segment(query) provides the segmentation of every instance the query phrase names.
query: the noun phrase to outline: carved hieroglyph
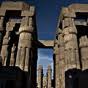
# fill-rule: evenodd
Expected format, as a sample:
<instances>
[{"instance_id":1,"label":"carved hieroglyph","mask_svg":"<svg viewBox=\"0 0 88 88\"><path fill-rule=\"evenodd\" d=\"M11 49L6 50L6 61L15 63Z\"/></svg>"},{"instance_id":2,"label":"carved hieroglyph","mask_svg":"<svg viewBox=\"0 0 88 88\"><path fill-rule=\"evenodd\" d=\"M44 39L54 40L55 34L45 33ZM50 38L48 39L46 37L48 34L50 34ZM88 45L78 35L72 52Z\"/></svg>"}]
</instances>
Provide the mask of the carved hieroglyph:
<instances>
[{"instance_id":1,"label":"carved hieroglyph","mask_svg":"<svg viewBox=\"0 0 88 88\"><path fill-rule=\"evenodd\" d=\"M32 39L33 25L33 21L32 17L23 17L19 31L19 40L18 49L16 61L16 66L20 67L20 69L27 71L28 71L29 62L31 58L31 45Z\"/></svg>"},{"instance_id":2,"label":"carved hieroglyph","mask_svg":"<svg viewBox=\"0 0 88 88\"><path fill-rule=\"evenodd\" d=\"M65 56L66 68L68 69L72 68L70 69L74 68L78 68L79 69L80 68L79 61L78 47L77 38L77 30L75 26L74 21L72 18L64 18L63 24L64 26L63 32L64 36L65 50Z\"/></svg>"}]
</instances>

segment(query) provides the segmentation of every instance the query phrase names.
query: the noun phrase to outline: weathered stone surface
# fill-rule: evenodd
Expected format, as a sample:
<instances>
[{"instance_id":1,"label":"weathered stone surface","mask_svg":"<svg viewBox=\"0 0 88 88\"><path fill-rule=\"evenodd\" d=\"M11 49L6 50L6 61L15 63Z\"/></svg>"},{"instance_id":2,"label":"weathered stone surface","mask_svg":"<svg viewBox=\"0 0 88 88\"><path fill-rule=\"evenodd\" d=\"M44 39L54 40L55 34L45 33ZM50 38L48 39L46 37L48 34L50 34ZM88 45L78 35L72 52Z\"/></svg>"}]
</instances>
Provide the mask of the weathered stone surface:
<instances>
[{"instance_id":1,"label":"weathered stone surface","mask_svg":"<svg viewBox=\"0 0 88 88\"><path fill-rule=\"evenodd\" d=\"M10 66L14 66L15 64L15 54L16 48L15 44L13 44L11 52L10 62Z\"/></svg>"},{"instance_id":2,"label":"weathered stone surface","mask_svg":"<svg viewBox=\"0 0 88 88\"><path fill-rule=\"evenodd\" d=\"M73 4L68 7L70 9L74 9L75 12L88 12L88 4Z\"/></svg>"},{"instance_id":3,"label":"weathered stone surface","mask_svg":"<svg viewBox=\"0 0 88 88\"><path fill-rule=\"evenodd\" d=\"M87 32L88 26L88 5L86 4L77 4L71 5L68 7L63 8L58 23L57 29L56 38L53 42L53 40L37 40L37 35L35 20L35 7L21 1L6 1L8 2L3 2L0 7L0 49L1 53L0 64L0 68L7 65L9 68L9 66L13 67L16 66L26 73L25 76L27 76L25 81L26 85L27 88L36 88L36 73L37 53L37 48L54 48L54 76L55 84L54 88L67 88L65 84L66 78L65 72L75 69L87 70L88 68L88 30ZM43 83L43 69L41 65L38 70L39 73L38 78L38 87L41 88L52 88L52 82L51 77L52 79L51 72L51 67L48 67L47 78L44 80L48 81L44 84ZM20 84L21 83L17 83L16 86L19 86ZM18 78L21 78L20 74ZM72 81L73 83L73 78Z\"/></svg>"},{"instance_id":4,"label":"weathered stone surface","mask_svg":"<svg viewBox=\"0 0 88 88\"><path fill-rule=\"evenodd\" d=\"M0 52L2 60L1 58L0 67L2 63L3 66L11 66L12 68L16 66L19 66L15 68L21 68L18 70L22 70L24 74L25 72L25 82L26 83L25 88L35 88L36 84L36 73L37 51L37 44L34 44L33 41L37 41L37 37L35 19L35 7L24 2L20 1L5 1L0 4ZM18 83L15 85L20 87L20 83ZM18 78L22 77L20 76L20 74ZM32 81L30 80L35 79ZM36 64L35 65L35 66L32 65ZM33 68L34 70L34 71L32 70Z\"/></svg>"},{"instance_id":5,"label":"weathered stone surface","mask_svg":"<svg viewBox=\"0 0 88 88\"><path fill-rule=\"evenodd\" d=\"M73 4L68 7L63 8L60 15L60 18L58 22L56 34L56 39L54 43L54 66L55 70L54 74L55 78L55 88L64 88L66 87L65 82L65 75L66 77L65 72L66 72L73 69L80 69L84 70L88 69L88 64L87 66L88 60L87 62L88 54L88 37L87 39L88 35L87 27L88 23L87 25L88 11L87 9L88 5L86 4Z\"/></svg>"},{"instance_id":6,"label":"weathered stone surface","mask_svg":"<svg viewBox=\"0 0 88 88\"><path fill-rule=\"evenodd\" d=\"M39 40L37 43L38 47L41 48L53 48L54 44L54 41L52 40Z\"/></svg>"},{"instance_id":7,"label":"weathered stone surface","mask_svg":"<svg viewBox=\"0 0 88 88\"><path fill-rule=\"evenodd\" d=\"M3 25L4 17L0 17L0 31L3 31Z\"/></svg>"},{"instance_id":8,"label":"weathered stone surface","mask_svg":"<svg viewBox=\"0 0 88 88\"><path fill-rule=\"evenodd\" d=\"M16 2L12 1L5 1L7 2L3 2L1 5L1 9L14 10L24 10L27 9L25 10L29 9L29 5L26 3L19 1Z\"/></svg>"},{"instance_id":9,"label":"weathered stone surface","mask_svg":"<svg viewBox=\"0 0 88 88\"><path fill-rule=\"evenodd\" d=\"M51 88L52 86L52 70L50 65L48 65L47 74L47 78L48 76L47 81L47 88Z\"/></svg>"},{"instance_id":10,"label":"weathered stone surface","mask_svg":"<svg viewBox=\"0 0 88 88\"><path fill-rule=\"evenodd\" d=\"M43 88L47 88L47 76L43 76Z\"/></svg>"},{"instance_id":11,"label":"weathered stone surface","mask_svg":"<svg viewBox=\"0 0 88 88\"><path fill-rule=\"evenodd\" d=\"M5 67L6 65L6 64L8 56L8 49L10 38L11 31L13 30L14 25L11 25L11 22L8 22L6 26L6 33L3 39L2 48L1 53L2 59L2 63Z\"/></svg>"},{"instance_id":12,"label":"weathered stone surface","mask_svg":"<svg viewBox=\"0 0 88 88\"><path fill-rule=\"evenodd\" d=\"M23 10L21 14L21 16L34 16L35 12L35 7L34 6L30 6L30 9L28 10Z\"/></svg>"},{"instance_id":13,"label":"weathered stone surface","mask_svg":"<svg viewBox=\"0 0 88 88\"><path fill-rule=\"evenodd\" d=\"M43 67L40 65L39 64L38 71L38 78L37 82L38 84L38 88L42 88L43 86Z\"/></svg>"},{"instance_id":14,"label":"weathered stone surface","mask_svg":"<svg viewBox=\"0 0 88 88\"><path fill-rule=\"evenodd\" d=\"M67 63L66 64L67 64L67 70L69 68L70 69L70 68L79 68L79 63L78 62L79 62L79 58L78 58L78 55L76 53L77 53L76 50L78 50L78 45L77 45L77 35L76 35L77 34L77 31L74 24L74 21L73 20L71 20L71 18L70 19L69 18L65 18L68 19L68 21L67 20L63 20L69 23L69 25L64 27L63 33L64 33L64 43L65 43L65 56L67 57L65 58L65 60L67 59L67 61L66 61ZM70 52L71 54L69 55ZM67 56L66 56L67 53ZM78 63L78 66L77 63ZM70 21L69 20L70 20ZM77 55L77 56L76 56Z\"/></svg>"},{"instance_id":15,"label":"weathered stone surface","mask_svg":"<svg viewBox=\"0 0 88 88\"><path fill-rule=\"evenodd\" d=\"M76 15L74 11L74 9L70 9L65 7L66 8L62 8L62 13L61 14L65 17L76 17Z\"/></svg>"},{"instance_id":16,"label":"weathered stone surface","mask_svg":"<svg viewBox=\"0 0 88 88\"><path fill-rule=\"evenodd\" d=\"M88 60L88 40L87 36L82 36L80 39L80 47L81 53L82 65L82 69L84 70L88 69L88 63L87 65L88 61L87 58Z\"/></svg>"},{"instance_id":17,"label":"weathered stone surface","mask_svg":"<svg viewBox=\"0 0 88 88\"><path fill-rule=\"evenodd\" d=\"M31 51L32 32L33 32L33 26L32 25L33 25L33 22L31 17L25 17L22 19L21 25L19 30L19 33L20 33L20 37L19 37L19 45L18 45L18 48L19 49L17 54L16 66L20 67L22 70L28 71L28 67L30 66L28 65L30 59L32 59L30 57L32 57L30 56L29 58L29 56ZM25 67L26 69L24 69ZM21 54L19 55L19 54ZM26 49L27 48L27 49ZM21 55L21 56L20 56ZM26 60L26 61L25 61Z\"/></svg>"}]
</instances>

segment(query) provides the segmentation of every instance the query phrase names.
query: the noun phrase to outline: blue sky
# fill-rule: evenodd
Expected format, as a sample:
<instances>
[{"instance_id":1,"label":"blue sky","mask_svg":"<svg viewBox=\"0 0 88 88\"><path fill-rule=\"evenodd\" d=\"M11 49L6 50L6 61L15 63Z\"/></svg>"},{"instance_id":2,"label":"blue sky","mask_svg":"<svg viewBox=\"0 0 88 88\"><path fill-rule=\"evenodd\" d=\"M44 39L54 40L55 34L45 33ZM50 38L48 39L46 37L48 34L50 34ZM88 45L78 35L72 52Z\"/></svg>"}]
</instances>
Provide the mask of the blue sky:
<instances>
[{"instance_id":1,"label":"blue sky","mask_svg":"<svg viewBox=\"0 0 88 88\"><path fill-rule=\"evenodd\" d=\"M64 6L67 6L72 3L88 3L88 0L19 0L22 1L26 1L35 5L36 7L36 21L38 33L38 39L43 39L50 40L48 39L53 40L55 37L55 35L57 23L61 8ZM45 49L47 50L39 49L38 52L38 64L42 64L44 68L45 69L46 69L47 65L50 64L52 65L53 59L52 54L53 56L53 50ZM0 0L0 1L4 1L2 0ZM44 73L45 71L44 69Z\"/></svg>"},{"instance_id":2,"label":"blue sky","mask_svg":"<svg viewBox=\"0 0 88 88\"><path fill-rule=\"evenodd\" d=\"M53 50L51 49L38 49L38 62L37 62L39 66L39 64L43 65L44 69L43 70L44 74L46 74L46 72L48 65L51 65L53 69L53 57L52 59L53 55Z\"/></svg>"}]
</instances>

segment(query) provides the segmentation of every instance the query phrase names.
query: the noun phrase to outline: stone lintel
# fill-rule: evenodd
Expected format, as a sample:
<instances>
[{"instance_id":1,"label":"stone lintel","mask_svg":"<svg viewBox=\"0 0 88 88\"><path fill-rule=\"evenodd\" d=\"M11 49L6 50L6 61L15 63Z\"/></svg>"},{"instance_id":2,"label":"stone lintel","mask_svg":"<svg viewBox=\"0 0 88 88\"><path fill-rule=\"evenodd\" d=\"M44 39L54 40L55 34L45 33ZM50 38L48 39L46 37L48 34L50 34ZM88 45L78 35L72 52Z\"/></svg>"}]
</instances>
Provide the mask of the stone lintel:
<instances>
[{"instance_id":1,"label":"stone lintel","mask_svg":"<svg viewBox=\"0 0 88 88\"><path fill-rule=\"evenodd\" d=\"M38 43L38 48L53 48L54 45L54 41L52 40L39 40Z\"/></svg>"},{"instance_id":2,"label":"stone lintel","mask_svg":"<svg viewBox=\"0 0 88 88\"><path fill-rule=\"evenodd\" d=\"M17 2L13 1L4 1L6 2L2 2L1 7L1 9L14 10L20 10L29 9L29 4L26 3L21 1L15 1Z\"/></svg>"},{"instance_id":3,"label":"stone lintel","mask_svg":"<svg viewBox=\"0 0 88 88\"><path fill-rule=\"evenodd\" d=\"M0 16L5 16L6 11L10 10L13 11L15 10L22 11L21 14L21 16L33 16L35 12L35 7L31 5L21 1L15 1L17 2L13 1L4 1L6 2L2 2L0 9Z\"/></svg>"},{"instance_id":4,"label":"stone lintel","mask_svg":"<svg viewBox=\"0 0 88 88\"><path fill-rule=\"evenodd\" d=\"M61 21L64 17L68 17L75 18L76 16L76 12L83 13L88 13L88 4L72 4L67 7L63 7L61 11L60 18Z\"/></svg>"},{"instance_id":5,"label":"stone lintel","mask_svg":"<svg viewBox=\"0 0 88 88\"><path fill-rule=\"evenodd\" d=\"M73 4L71 5L67 8L72 9L76 12L88 12L88 4Z\"/></svg>"}]
</instances>

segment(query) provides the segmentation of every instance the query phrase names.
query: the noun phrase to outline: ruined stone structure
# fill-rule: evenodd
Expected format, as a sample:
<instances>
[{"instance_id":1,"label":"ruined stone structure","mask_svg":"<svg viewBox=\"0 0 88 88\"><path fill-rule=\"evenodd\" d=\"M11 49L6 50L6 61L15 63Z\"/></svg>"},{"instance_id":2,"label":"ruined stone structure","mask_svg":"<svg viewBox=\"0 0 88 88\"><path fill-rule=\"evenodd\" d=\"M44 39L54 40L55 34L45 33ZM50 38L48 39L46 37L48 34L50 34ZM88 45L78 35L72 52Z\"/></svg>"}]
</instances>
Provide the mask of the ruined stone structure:
<instances>
[{"instance_id":1,"label":"ruined stone structure","mask_svg":"<svg viewBox=\"0 0 88 88\"><path fill-rule=\"evenodd\" d=\"M2 2L0 6L0 88L35 88L37 87L37 82L36 78L37 70L37 49L40 48L52 48L53 44L53 41L37 40L37 35L36 20L35 7L31 5L21 1L4 1L6 2ZM39 87L41 88L43 85ZM49 43L51 44L48 44ZM41 70L40 71L41 73Z\"/></svg>"},{"instance_id":2,"label":"ruined stone structure","mask_svg":"<svg viewBox=\"0 0 88 88\"><path fill-rule=\"evenodd\" d=\"M37 87L40 88L54 88L52 85L52 70L50 65L48 66L46 75L43 74L43 69L42 65L39 65L38 70L37 85Z\"/></svg>"},{"instance_id":3,"label":"ruined stone structure","mask_svg":"<svg viewBox=\"0 0 88 88\"><path fill-rule=\"evenodd\" d=\"M36 84L36 67L37 59L36 61L37 55L37 46L35 46L34 41L37 41L37 36L35 20L35 7L26 3L20 1L16 2L10 1L5 1L7 2L3 2L0 7L0 50L2 61L2 66L6 66L4 67L11 66L13 68L14 66L20 68L20 70L25 72L24 74L28 77L22 76L21 78L22 71L20 74L21 79L23 77L26 78L27 82L25 84L23 81L24 85L28 85L26 86L27 88L30 87L35 88ZM16 87L14 87L14 88L18 88L22 88L23 85L20 84L19 82L18 84L22 86ZM19 78L15 78L17 79L21 80ZM33 79L35 80L31 81L29 81ZM2 84L0 85L6 85L4 84L0 83ZM34 69L32 72L31 69ZM13 80L15 80L14 78ZM12 86L11 88L13 88ZM7 84L8 86L8 83Z\"/></svg>"},{"instance_id":4,"label":"ruined stone structure","mask_svg":"<svg viewBox=\"0 0 88 88\"><path fill-rule=\"evenodd\" d=\"M87 73L88 66L88 62L87 64L88 58L88 29L87 31L88 27L88 4L73 4L67 7L62 8L62 10L59 19L57 28L56 37L54 45L54 70L55 84L55 88L83 88L87 88L88 86L86 83L87 79L88 71ZM87 85L84 87L83 86L83 85ZM80 81L83 80L85 81ZM84 84L82 83L85 82Z\"/></svg>"},{"instance_id":5,"label":"ruined stone structure","mask_svg":"<svg viewBox=\"0 0 88 88\"><path fill-rule=\"evenodd\" d=\"M88 61L88 29L88 4L73 4L67 7L62 8L58 23L55 40L39 40L37 39L38 35L37 36L36 18L36 14L35 7L31 5L21 1L5 1L0 4L0 88L50 88L88 88ZM47 74L45 77L43 74L43 67L40 65L38 69L38 76L36 75L37 73L37 49L39 48L52 48L54 52L53 56L54 68L54 79L52 79L52 74L53 74L50 66L48 66L47 70ZM39 78L38 79L38 80L35 79Z\"/></svg>"},{"instance_id":6,"label":"ruined stone structure","mask_svg":"<svg viewBox=\"0 0 88 88\"><path fill-rule=\"evenodd\" d=\"M37 87L40 88L44 87L43 86L43 67L40 65L39 64L38 71L38 77L37 81L38 83Z\"/></svg>"}]
</instances>

